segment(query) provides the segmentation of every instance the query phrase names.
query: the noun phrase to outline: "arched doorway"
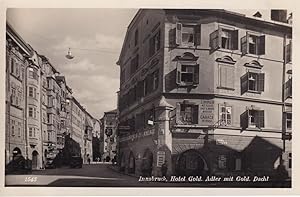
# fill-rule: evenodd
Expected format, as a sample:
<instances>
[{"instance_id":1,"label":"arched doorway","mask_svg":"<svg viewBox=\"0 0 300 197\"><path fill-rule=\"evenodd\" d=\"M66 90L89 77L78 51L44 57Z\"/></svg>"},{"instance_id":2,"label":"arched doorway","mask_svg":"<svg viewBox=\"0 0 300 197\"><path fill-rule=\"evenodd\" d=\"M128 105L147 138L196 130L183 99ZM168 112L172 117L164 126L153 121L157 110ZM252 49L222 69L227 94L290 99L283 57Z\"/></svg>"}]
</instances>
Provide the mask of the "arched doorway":
<instances>
[{"instance_id":1,"label":"arched doorway","mask_svg":"<svg viewBox=\"0 0 300 197\"><path fill-rule=\"evenodd\" d=\"M126 162L125 157L125 153L121 153L120 158L120 171L123 172L125 171Z\"/></svg>"},{"instance_id":2,"label":"arched doorway","mask_svg":"<svg viewBox=\"0 0 300 197\"><path fill-rule=\"evenodd\" d=\"M37 151L33 151L32 154L32 168L33 170L38 168L38 152Z\"/></svg>"},{"instance_id":3,"label":"arched doorway","mask_svg":"<svg viewBox=\"0 0 300 197\"><path fill-rule=\"evenodd\" d=\"M131 173L135 173L135 158L133 152L131 151L129 155L129 159L128 164L129 164L128 168L128 172Z\"/></svg>"},{"instance_id":4,"label":"arched doorway","mask_svg":"<svg viewBox=\"0 0 300 197\"><path fill-rule=\"evenodd\" d=\"M141 169L143 176L151 176L152 174L153 157L153 153L147 148L144 153L142 160L142 164Z\"/></svg>"},{"instance_id":5,"label":"arched doorway","mask_svg":"<svg viewBox=\"0 0 300 197\"><path fill-rule=\"evenodd\" d=\"M21 158L19 157L23 157L22 156L21 150L17 147L13 149L13 160L17 160Z\"/></svg>"},{"instance_id":6,"label":"arched doorway","mask_svg":"<svg viewBox=\"0 0 300 197\"><path fill-rule=\"evenodd\" d=\"M206 170L207 170L207 165L205 161L199 152L195 150L188 150L180 154L176 163L176 171L178 175L186 176L197 175L204 175Z\"/></svg>"}]
</instances>

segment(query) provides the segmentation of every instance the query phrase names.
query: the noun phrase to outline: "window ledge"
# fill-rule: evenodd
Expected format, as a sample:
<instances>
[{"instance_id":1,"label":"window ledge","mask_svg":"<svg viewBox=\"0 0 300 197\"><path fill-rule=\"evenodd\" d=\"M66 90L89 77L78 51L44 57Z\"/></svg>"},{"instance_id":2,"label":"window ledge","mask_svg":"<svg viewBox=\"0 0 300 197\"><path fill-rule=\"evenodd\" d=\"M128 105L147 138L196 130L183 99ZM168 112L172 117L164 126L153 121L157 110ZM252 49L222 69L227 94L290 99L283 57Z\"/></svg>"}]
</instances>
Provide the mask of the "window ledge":
<instances>
[{"instance_id":1,"label":"window ledge","mask_svg":"<svg viewBox=\"0 0 300 197\"><path fill-rule=\"evenodd\" d=\"M251 90L246 91L249 93L261 94L263 92Z\"/></svg>"},{"instance_id":2,"label":"window ledge","mask_svg":"<svg viewBox=\"0 0 300 197\"><path fill-rule=\"evenodd\" d=\"M249 127L244 130L249 131L263 131L263 129L261 128L256 127L254 128L249 128Z\"/></svg>"},{"instance_id":3,"label":"window ledge","mask_svg":"<svg viewBox=\"0 0 300 197\"><path fill-rule=\"evenodd\" d=\"M177 83L178 86L181 87L192 87L190 86L195 87L199 84L191 83L179 83L181 84Z\"/></svg>"},{"instance_id":4,"label":"window ledge","mask_svg":"<svg viewBox=\"0 0 300 197\"><path fill-rule=\"evenodd\" d=\"M234 91L236 89L227 87L218 86L217 89L223 89L230 90Z\"/></svg>"}]
</instances>

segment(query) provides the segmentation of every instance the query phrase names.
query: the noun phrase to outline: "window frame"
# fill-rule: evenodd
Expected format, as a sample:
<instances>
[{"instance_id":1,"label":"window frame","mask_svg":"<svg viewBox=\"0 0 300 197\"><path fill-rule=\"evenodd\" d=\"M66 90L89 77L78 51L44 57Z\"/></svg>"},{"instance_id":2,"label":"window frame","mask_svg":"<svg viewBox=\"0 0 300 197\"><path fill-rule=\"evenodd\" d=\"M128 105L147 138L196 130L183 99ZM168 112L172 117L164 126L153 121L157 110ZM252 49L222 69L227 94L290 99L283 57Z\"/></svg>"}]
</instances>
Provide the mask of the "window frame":
<instances>
[{"instance_id":1,"label":"window frame","mask_svg":"<svg viewBox=\"0 0 300 197\"><path fill-rule=\"evenodd\" d=\"M232 110L232 106L228 105L225 105L223 104L219 106L219 115L220 125L223 126L230 126L234 125L232 123L233 119ZM227 115L230 115L230 123L228 123L228 119ZM227 108L230 108L230 113L227 113ZM225 116L225 120L223 120L222 116L224 115ZM225 109L224 114L222 110L224 107Z\"/></svg>"},{"instance_id":2,"label":"window frame","mask_svg":"<svg viewBox=\"0 0 300 197\"><path fill-rule=\"evenodd\" d=\"M261 94L265 89L265 73L263 72L250 70L246 70L248 71L241 77L241 93L244 94L246 92L254 93L258 93ZM256 81L255 90L250 89L250 85L251 77L250 75L255 75L257 76Z\"/></svg>"},{"instance_id":3,"label":"window frame","mask_svg":"<svg viewBox=\"0 0 300 197\"><path fill-rule=\"evenodd\" d=\"M240 39L241 41L241 49L242 55L244 55L249 54L258 56L267 54L266 53L266 36L263 34L256 33L247 31L245 36ZM255 38L256 42L255 45L256 43L255 49L255 53L250 52L250 37Z\"/></svg>"},{"instance_id":4,"label":"window frame","mask_svg":"<svg viewBox=\"0 0 300 197\"><path fill-rule=\"evenodd\" d=\"M176 76L176 81L177 85L182 86L197 86L199 83L199 64L198 64L194 62L182 61L178 62L177 61ZM182 81L182 74L189 74L192 72L184 71L183 72L183 68L184 66L189 67L193 67L193 82L186 82Z\"/></svg>"},{"instance_id":5,"label":"window frame","mask_svg":"<svg viewBox=\"0 0 300 197\"><path fill-rule=\"evenodd\" d=\"M177 103L177 113L178 119L177 117L177 122L183 125L195 125L199 124L199 105L194 103L187 102L183 102L181 103ZM183 115L185 119L185 117L187 113L190 113L190 118L192 119L188 121L183 119ZM191 112L186 112L186 108L189 107L191 107ZM185 109L183 112L183 105Z\"/></svg>"}]
</instances>

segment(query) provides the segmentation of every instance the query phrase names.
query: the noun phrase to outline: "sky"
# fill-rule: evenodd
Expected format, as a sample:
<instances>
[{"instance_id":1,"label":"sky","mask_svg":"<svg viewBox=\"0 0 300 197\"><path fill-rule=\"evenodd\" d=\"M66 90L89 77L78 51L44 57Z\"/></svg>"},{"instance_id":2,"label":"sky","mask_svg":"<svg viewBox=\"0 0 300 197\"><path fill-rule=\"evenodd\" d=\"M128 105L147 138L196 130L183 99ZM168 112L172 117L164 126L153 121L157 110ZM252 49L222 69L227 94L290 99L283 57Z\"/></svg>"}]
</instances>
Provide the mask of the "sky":
<instances>
[{"instance_id":1,"label":"sky","mask_svg":"<svg viewBox=\"0 0 300 197\"><path fill-rule=\"evenodd\" d=\"M131 9L85 8L50 8L46 9L36 8L11 8L7 10L7 20L25 41L29 44L40 54L45 55L59 72L66 77L67 84L72 88L74 97L80 102L93 117L98 119L103 116L103 112L112 110L117 107L117 95L116 93L119 89L119 66L116 65L121 49L128 25L136 13L138 9ZM231 11L243 13L247 15L252 15L258 11L253 9L243 10L238 10L236 9ZM71 60L65 58L69 46L75 58ZM259 10L265 19L270 18L270 10Z\"/></svg>"},{"instance_id":2,"label":"sky","mask_svg":"<svg viewBox=\"0 0 300 197\"><path fill-rule=\"evenodd\" d=\"M103 112L112 110L117 107L117 95L116 93L119 89L119 66L116 65L128 26L138 9L108 9L104 8L96 9L91 8L89 9L67 9L63 8L53 9L41 9L35 8L31 9L21 8L7 9L7 20L23 39L39 53L46 56L52 64L60 73L66 77L67 84L72 88L74 97L80 102L93 117L98 119L103 116ZM70 60L65 57L70 46L74 59Z\"/></svg>"}]
</instances>

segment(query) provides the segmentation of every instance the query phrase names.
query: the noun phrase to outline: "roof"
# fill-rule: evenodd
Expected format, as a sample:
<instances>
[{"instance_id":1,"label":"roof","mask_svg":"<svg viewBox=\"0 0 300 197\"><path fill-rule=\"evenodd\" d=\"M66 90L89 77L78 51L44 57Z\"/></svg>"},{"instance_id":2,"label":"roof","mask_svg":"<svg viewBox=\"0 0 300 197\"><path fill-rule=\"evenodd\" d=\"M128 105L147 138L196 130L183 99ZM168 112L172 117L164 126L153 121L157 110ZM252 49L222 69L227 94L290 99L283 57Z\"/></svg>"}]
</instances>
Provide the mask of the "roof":
<instances>
[{"instance_id":1,"label":"roof","mask_svg":"<svg viewBox=\"0 0 300 197\"><path fill-rule=\"evenodd\" d=\"M7 21L6 23L6 32L9 37L22 49L25 54L26 52L26 55L31 56L33 55L33 52L31 48L23 39L14 29Z\"/></svg>"},{"instance_id":2,"label":"roof","mask_svg":"<svg viewBox=\"0 0 300 197\"><path fill-rule=\"evenodd\" d=\"M240 13L235 12L222 9L162 9L164 10L166 14L176 14L176 12L180 12L186 15L209 15L221 18L231 17L230 18L243 23L255 25L254 26L262 25L264 29L265 28L268 27L272 29L276 28L279 31L285 31L290 34L292 34L291 24L271 20L267 20L260 18L252 16L250 17ZM139 9L139 10L134 17L127 28L126 34L123 43L119 58L116 64L119 65L121 64L121 60L123 56L125 49L125 44L127 41L128 35L132 27L141 15L145 10L146 9Z\"/></svg>"}]
</instances>

